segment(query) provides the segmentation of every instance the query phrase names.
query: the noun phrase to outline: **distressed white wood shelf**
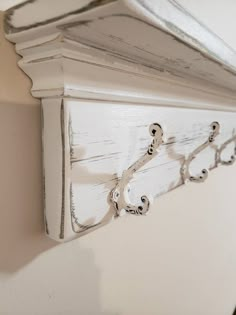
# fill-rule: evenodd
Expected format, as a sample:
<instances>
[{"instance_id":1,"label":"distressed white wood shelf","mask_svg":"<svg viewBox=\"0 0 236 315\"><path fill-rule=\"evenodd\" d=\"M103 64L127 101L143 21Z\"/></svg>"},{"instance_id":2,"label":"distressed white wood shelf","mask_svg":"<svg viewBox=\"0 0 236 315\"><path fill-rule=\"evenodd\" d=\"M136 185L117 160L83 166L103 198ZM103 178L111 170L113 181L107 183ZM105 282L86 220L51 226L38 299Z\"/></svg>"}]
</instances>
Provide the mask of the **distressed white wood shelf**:
<instances>
[{"instance_id":1,"label":"distressed white wood shelf","mask_svg":"<svg viewBox=\"0 0 236 315\"><path fill-rule=\"evenodd\" d=\"M163 143L159 147L159 153L143 166L140 164L137 171L129 182L129 197L132 204L139 204L141 196L146 195L154 198L183 184L183 163L191 160L191 154L209 138L211 122L218 122L220 126L220 134L190 163L191 174L198 174L204 168L212 169L222 164L232 164L235 151L235 141L228 142L234 135L236 124L236 53L219 38L206 28L174 0L75 0L59 1L29 0L7 11L5 21L6 37L16 44L16 51L23 57L18 64L32 80L32 95L42 99L42 123L45 201L45 219L46 233L52 238L58 241L67 241L91 231L113 220L117 214L116 208L111 201L111 193L120 181L123 172L144 155L152 141L148 127L155 122L163 127ZM226 163L230 158L233 153L232 161Z\"/></svg>"}]
</instances>

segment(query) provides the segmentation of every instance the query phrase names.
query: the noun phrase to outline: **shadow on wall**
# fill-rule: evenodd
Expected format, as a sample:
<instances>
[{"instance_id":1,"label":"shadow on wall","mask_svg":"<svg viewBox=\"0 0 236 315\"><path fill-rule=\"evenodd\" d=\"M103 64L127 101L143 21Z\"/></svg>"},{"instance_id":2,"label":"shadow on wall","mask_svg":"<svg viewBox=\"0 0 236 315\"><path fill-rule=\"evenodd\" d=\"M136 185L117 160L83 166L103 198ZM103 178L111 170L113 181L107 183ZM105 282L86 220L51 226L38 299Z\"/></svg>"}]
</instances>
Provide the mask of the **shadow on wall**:
<instances>
[{"instance_id":1,"label":"shadow on wall","mask_svg":"<svg viewBox=\"0 0 236 315\"><path fill-rule=\"evenodd\" d=\"M103 311L100 300L100 271L96 266L93 251L89 249L81 249L78 240L55 247L58 243L51 240L44 235L42 195L41 159L40 106L8 105L0 105L0 141L1 145L0 168L0 274L12 274L26 266L39 255L46 251L49 252L40 259L40 274L37 260L31 264L30 271L24 270L22 276L31 278L23 286L21 281L14 283L14 291L18 297L14 302L14 307L9 301L6 290L1 293L0 303L1 309L12 314L18 309L19 313L27 311L31 312L33 309L25 309L31 307L35 307L34 303L30 307L28 301L22 302L31 295L33 301L37 297L41 296L42 300L40 308L43 314L47 314L47 310L63 314L74 315L80 313L86 315L94 314L99 315L117 315L117 313ZM72 283L80 284L77 291ZM75 301L79 309L75 309ZM38 284L32 287L32 282ZM24 275L26 271L28 275Z\"/></svg>"},{"instance_id":2,"label":"shadow on wall","mask_svg":"<svg viewBox=\"0 0 236 315\"><path fill-rule=\"evenodd\" d=\"M0 141L1 145L0 166L0 248L1 255L0 260L0 271L13 272L20 268L40 253L56 245L57 244L44 236L42 196L41 159L40 116L40 106L34 106L12 105L7 105L0 105L0 115L1 119L0 128Z\"/></svg>"}]
</instances>

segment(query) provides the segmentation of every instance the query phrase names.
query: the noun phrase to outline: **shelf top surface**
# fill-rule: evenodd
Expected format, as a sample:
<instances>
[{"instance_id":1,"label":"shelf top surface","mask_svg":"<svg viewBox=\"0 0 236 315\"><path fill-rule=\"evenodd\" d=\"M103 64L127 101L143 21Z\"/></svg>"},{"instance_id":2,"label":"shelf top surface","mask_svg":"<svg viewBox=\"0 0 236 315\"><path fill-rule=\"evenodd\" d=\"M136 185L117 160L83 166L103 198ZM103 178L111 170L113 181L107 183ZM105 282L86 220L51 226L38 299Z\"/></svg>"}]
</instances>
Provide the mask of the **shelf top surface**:
<instances>
[{"instance_id":1,"label":"shelf top surface","mask_svg":"<svg viewBox=\"0 0 236 315\"><path fill-rule=\"evenodd\" d=\"M39 37L43 38L60 31L65 36L83 44L105 50L139 63L151 66L162 71L174 71L187 77L196 77L231 90L235 93L236 87L236 52L220 38L200 22L175 0L69 0L65 1L51 0L28 0L6 11L5 24L6 35L10 41L17 43L32 41Z\"/></svg>"}]
</instances>

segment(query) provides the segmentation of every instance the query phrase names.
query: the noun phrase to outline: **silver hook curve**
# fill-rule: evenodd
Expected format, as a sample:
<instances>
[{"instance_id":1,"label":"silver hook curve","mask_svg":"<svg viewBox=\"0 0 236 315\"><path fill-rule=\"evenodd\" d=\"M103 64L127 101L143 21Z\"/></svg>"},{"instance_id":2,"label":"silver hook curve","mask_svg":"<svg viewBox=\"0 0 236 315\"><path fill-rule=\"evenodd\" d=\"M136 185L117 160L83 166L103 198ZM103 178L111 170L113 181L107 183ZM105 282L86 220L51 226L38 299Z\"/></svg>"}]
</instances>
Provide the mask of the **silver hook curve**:
<instances>
[{"instance_id":1,"label":"silver hook curve","mask_svg":"<svg viewBox=\"0 0 236 315\"><path fill-rule=\"evenodd\" d=\"M233 136L222 144L218 150L217 148L216 159L216 166L218 166L218 164L227 165L231 165L235 162L236 158L236 135L234 134ZM235 144L234 148L234 152L231 156L229 160L223 160L221 157L221 155L224 150L231 142L234 142Z\"/></svg>"},{"instance_id":2,"label":"silver hook curve","mask_svg":"<svg viewBox=\"0 0 236 315\"><path fill-rule=\"evenodd\" d=\"M129 196L129 189L128 185L130 181L133 177L136 171L137 171L155 157L158 153L157 149L163 142L163 131L161 126L157 123L153 123L149 128L149 132L153 139L152 143L148 147L147 152L135 162L126 170L123 173L115 188L111 192L111 201L113 205L116 210L116 215L119 216L122 209L131 214L136 215L144 215L148 212L150 205L150 201L147 196L141 196L141 205L134 205L130 203Z\"/></svg>"},{"instance_id":3,"label":"silver hook curve","mask_svg":"<svg viewBox=\"0 0 236 315\"><path fill-rule=\"evenodd\" d=\"M209 171L205 168L206 169L202 169L201 174L195 176L191 175L189 168L189 166L193 159L195 159L196 155L198 154L210 145L214 141L216 137L220 132L220 124L217 122L212 122L210 126L211 130L210 134L206 142L205 142L193 151L184 162L180 170L181 176L185 184L189 179L189 181L198 182L204 182L208 176Z\"/></svg>"}]
</instances>

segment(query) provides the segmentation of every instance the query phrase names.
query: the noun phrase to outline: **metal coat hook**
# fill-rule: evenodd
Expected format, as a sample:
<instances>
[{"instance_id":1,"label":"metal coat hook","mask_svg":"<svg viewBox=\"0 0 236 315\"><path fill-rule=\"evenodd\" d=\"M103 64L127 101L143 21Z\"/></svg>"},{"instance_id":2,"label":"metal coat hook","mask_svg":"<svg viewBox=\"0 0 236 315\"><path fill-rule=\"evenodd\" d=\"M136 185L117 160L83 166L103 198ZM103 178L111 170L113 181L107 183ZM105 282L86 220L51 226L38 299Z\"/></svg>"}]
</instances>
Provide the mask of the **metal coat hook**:
<instances>
[{"instance_id":1,"label":"metal coat hook","mask_svg":"<svg viewBox=\"0 0 236 315\"><path fill-rule=\"evenodd\" d=\"M210 134L206 142L204 143L194 150L184 162L180 170L181 175L184 182L188 181L187 180L195 182L204 182L208 176L208 169L204 169L202 170L200 175L193 176L190 172L189 167L190 164L196 156L198 154L206 148L212 143L213 143L220 130L220 124L217 122L213 122L210 126L211 130Z\"/></svg>"},{"instance_id":2,"label":"metal coat hook","mask_svg":"<svg viewBox=\"0 0 236 315\"><path fill-rule=\"evenodd\" d=\"M236 135L234 134L231 138L224 142L217 151L216 156L216 164L218 167L218 164L227 165L231 165L235 162L236 158ZM221 155L224 150L231 142L235 142L234 151L233 155L231 155L230 159L226 161L221 158Z\"/></svg>"},{"instance_id":3,"label":"metal coat hook","mask_svg":"<svg viewBox=\"0 0 236 315\"><path fill-rule=\"evenodd\" d=\"M111 192L111 201L115 208L117 216L119 216L122 209L131 214L136 215L144 215L148 212L150 205L150 201L147 196L141 196L141 205L134 205L130 203L129 196L129 189L128 185L130 181L133 177L135 173L142 167L155 157L158 153L157 149L163 142L163 131L161 126L157 123L153 123L149 128L150 135L153 137L153 141L148 147L147 152L134 163L126 170L123 172L122 176L117 185Z\"/></svg>"}]
</instances>

